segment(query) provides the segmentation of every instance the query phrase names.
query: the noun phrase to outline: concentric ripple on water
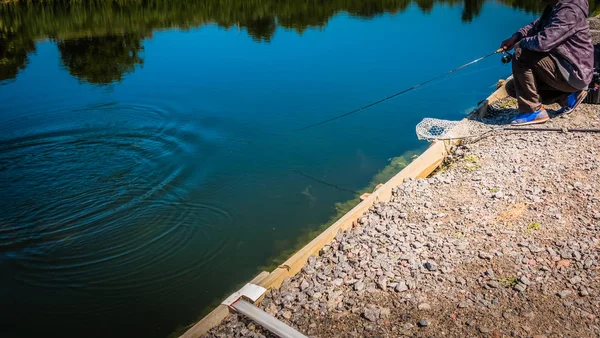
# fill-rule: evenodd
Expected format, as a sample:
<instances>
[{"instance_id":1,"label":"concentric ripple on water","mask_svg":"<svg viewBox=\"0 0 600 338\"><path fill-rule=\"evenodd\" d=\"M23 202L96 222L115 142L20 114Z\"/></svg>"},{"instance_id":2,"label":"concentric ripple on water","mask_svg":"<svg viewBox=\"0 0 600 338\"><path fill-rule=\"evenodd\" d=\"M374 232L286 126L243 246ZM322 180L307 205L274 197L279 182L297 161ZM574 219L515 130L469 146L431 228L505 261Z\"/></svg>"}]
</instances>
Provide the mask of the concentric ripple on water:
<instances>
[{"instance_id":1,"label":"concentric ripple on water","mask_svg":"<svg viewBox=\"0 0 600 338\"><path fill-rule=\"evenodd\" d=\"M202 161L203 153L209 153L214 135L204 136L198 129L168 120L165 111L149 106L112 103L95 107L51 111L39 116L33 113L19 120L9 120L4 125L19 130L20 121L25 118L30 128L33 120L39 120L36 133L12 132L0 140L0 190L3 194L3 205L0 217L0 264L7 266L15 285L29 285L48 291L85 290L84 294L101 293L103 298L112 298L111 308L122 299L148 296L180 287L185 274L201 274L204 266L229 245L227 236L216 225L232 217L219 206L191 200L188 194L202 184L197 170L176 159L187 158ZM94 123L77 124L79 114L95 115ZM210 245L194 251L191 242L199 238ZM77 308L78 312L108 310L92 304L85 309ZM117 114L127 120L114 119Z\"/></svg>"}]
</instances>

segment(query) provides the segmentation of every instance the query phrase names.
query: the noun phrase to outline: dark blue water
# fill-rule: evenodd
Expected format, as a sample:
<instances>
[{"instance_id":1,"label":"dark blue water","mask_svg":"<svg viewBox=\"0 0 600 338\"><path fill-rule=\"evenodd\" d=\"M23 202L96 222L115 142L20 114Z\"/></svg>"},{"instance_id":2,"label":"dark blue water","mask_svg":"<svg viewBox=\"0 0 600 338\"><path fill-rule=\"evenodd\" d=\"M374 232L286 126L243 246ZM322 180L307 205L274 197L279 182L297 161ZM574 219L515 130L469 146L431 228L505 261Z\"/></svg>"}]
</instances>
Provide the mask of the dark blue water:
<instances>
[{"instance_id":1,"label":"dark blue water","mask_svg":"<svg viewBox=\"0 0 600 338\"><path fill-rule=\"evenodd\" d=\"M165 337L178 326L193 323L210 304L259 272L259 268L295 245L298 237L328 221L336 213L335 203L354 199L356 195L317 182L294 172L298 171L358 191L395 157L427 146L415 138L414 127L423 117L459 119L494 90L495 82L511 73L497 58L490 58L446 79L340 120L298 133L295 129L353 109L423 81L495 50L503 39L533 19L533 15L489 1L469 22L462 21L464 6L439 4L424 12L414 3L394 14L385 13L366 19L338 13L321 26L305 28L302 32L276 26L268 41L251 36L244 26L225 28L212 24L149 30L137 42L81 30L70 32L76 39L47 36L36 36L23 65L0 83L0 189L3 201L0 216L0 337L58 337L107 336ZM120 67L117 50L131 47L137 51L118 54L128 66ZM108 41L112 48L97 49Z\"/></svg>"}]
</instances>

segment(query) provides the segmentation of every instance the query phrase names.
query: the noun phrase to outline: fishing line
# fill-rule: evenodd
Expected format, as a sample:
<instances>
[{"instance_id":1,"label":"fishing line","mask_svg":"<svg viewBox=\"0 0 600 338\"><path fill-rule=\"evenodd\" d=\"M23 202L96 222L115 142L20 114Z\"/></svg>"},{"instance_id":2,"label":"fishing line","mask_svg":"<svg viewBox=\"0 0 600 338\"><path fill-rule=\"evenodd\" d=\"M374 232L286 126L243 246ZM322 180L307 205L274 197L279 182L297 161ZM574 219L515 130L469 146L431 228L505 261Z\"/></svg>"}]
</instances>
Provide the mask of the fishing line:
<instances>
[{"instance_id":1,"label":"fishing line","mask_svg":"<svg viewBox=\"0 0 600 338\"><path fill-rule=\"evenodd\" d=\"M417 89L438 80L448 77L454 73L499 53L504 53L502 62L507 63L504 59L509 59L513 56L499 49L491 53L483 56L453 69L445 73L413 86L379 100L340 115L339 115L293 130L293 132L297 132L307 130L345 117L369 108L384 102L401 95ZM359 194L357 191L339 186L339 185L312 176L296 169L292 169L291 171L310 180L314 181L339 190L355 194ZM461 75L461 77L469 75L483 71L494 67L488 67L486 68L472 71ZM250 141L236 140L234 141L251 145L255 145L261 141L261 140ZM281 137L290 136L290 134L274 134L273 137ZM265 137L262 141L269 139Z\"/></svg>"},{"instance_id":2,"label":"fishing line","mask_svg":"<svg viewBox=\"0 0 600 338\"><path fill-rule=\"evenodd\" d=\"M426 81L413 86L379 100L340 115L335 116L312 124L303 127L293 131L301 131L309 129L334 121L356 113L379 104L389 100L398 96L412 91L437 80L442 79L450 75L455 72L481 61L490 57L496 54L503 52L503 49L499 49L491 53L486 55L462 65L447 72Z\"/></svg>"},{"instance_id":3,"label":"fishing line","mask_svg":"<svg viewBox=\"0 0 600 338\"><path fill-rule=\"evenodd\" d=\"M292 172L309 179L342 191L348 192L359 195L360 193L357 191L339 186L339 185L334 184L323 180L307 174L296 169L292 169Z\"/></svg>"}]
</instances>

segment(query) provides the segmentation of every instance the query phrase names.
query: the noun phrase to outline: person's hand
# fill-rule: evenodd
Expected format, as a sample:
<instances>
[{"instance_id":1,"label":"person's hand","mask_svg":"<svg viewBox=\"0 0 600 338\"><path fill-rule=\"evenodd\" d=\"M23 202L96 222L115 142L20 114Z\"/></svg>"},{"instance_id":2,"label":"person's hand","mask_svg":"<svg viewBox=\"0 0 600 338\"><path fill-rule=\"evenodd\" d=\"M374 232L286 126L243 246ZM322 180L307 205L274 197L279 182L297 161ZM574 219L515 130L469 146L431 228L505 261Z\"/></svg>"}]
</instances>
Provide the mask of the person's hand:
<instances>
[{"instance_id":1,"label":"person's hand","mask_svg":"<svg viewBox=\"0 0 600 338\"><path fill-rule=\"evenodd\" d=\"M515 45L518 41L517 37L515 36L511 36L511 37L505 40L501 43L501 48L505 51L510 51Z\"/></svg>"}]
</instances>

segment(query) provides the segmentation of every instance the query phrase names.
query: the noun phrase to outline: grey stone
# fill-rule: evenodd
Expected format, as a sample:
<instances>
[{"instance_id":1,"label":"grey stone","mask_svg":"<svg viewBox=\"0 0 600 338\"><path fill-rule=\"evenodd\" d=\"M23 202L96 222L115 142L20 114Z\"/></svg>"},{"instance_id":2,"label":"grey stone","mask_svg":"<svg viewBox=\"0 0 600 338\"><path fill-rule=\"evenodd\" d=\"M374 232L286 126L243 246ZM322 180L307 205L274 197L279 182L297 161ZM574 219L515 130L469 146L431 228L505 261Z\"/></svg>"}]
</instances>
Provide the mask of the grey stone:
<instances>
[{"instance_id":1,"label":"grey stone","mask_svg":"<svg viewBox=\"0 0 600 338\"><path fill-rule=\"evenodd\" d=\"M484 259L491 260L492 257L493 256L488 253L483 251L479 252L479 258Z\"/></svg>"},{"instance_id":2,"label":"grey stone","mask_svg":"<svg viewBox=\"0 0 600 338\"><path fill-rule=\"evenodd\" d=\"M380 316L380 312L379 309L371 307L364 309L362 315L364 318L372 322L374 322L378 320Z\"/></svg>"},{"instance_id":3,"label":"grey stone","mask_svg":"<svg viewBox=\"0 0 600 338\"><path fill-rule=\"evenodd\" d=\"M465 308L469 307L469 302L467 301L461 301L458 305L459 308Z\"/></svg>"},{"instance_id":4,"label":"grey stone","mask_svg":"<svg viewBox=\"0 0 600 338\"><path fill-rule=\"evenodd\" d=\"M557 293L557 294L559 297L564 299L565 298L569 297L572 293L572 291L568 290L563 290Z\"/></svg>"},{"instance_id":5,"label":"grey stone","mask_svg":"<svg viewBox=\"0 0 600 338\"><path fill-rule=\"evenodd\" d=\"M376 284L381 290L386 291L387 289L387 280L384 278L382 278L378 280Z\"/></svg>"},{"instance_id":6,"label":"grey stone","mask_svg":"<svg viewBox=\"0 0 600 338\"><path fill-rule=\"evenodd\" d=\"M524 276L521 276L519 280L524 284L528 286L531 285L532 282L531 281L528 277Z\"/></svg>"},{"instance_id":7,"label":"grey stone","mask_svg":"<svg viewBox=\"0 0 600 338\"><path fill-rule=\"evenodd\" d=\"M527 286L524 284L520 282L518 282L514 287L514 289L520 292L524 292L526 290Z\"/></svg>"},{"instance_id":8,"label":"grey stone","mask_svg":"<svg viewBox=\"0 0 600 338\"><path fill-rule=\"evenodd\" d=\"M481 333L488 333L492 332L492 330L486 327L482 326L481 326L478 328Z\"/></svg>"},{"instance_id":9,"label":"grey stone","mask_svg":"<svg viewBox=\"0 0 600 338\"><path fill-rule=\"evenodd\" d=\"M495 280L490 280L492 281L488 281L487 286L493 288L499 288L501 286L499 282Z\"/></svg>"},{"instance_id":10,"label":"grey stone","mask_svg":"<svg viewBox=\"0 0 600 338\"><path fill-rule=\"evenodd\" d=\"M312 267L308 265L307 265L302 268L302 269L304 273L308 275L312 275L316 273L316 270Z\"/></svg>"},{"instance_id":11,"label":"grey stone","mask_svg":"<svg viewBox=\"0 0 600 338\"><path fill-rule=\"evenodd\" d=\"M420 327L426 327L430 325L430 323L429 319L424 318L424 319L419 320L417 324Z\"/></svg>"},{"instance_id":12,"label":"grey stone","mask_svg":"<svg viewBox=\"0 0 600 338\"><path fill-rule=\"evenodd\" d=\"M423 264L425 265L424 266L427 270L432 271L436 271L437 269L437 264L434 262L427 262Z\"/></svg>"},{"instance_id":13,"label":"grey stone","mask_svg":"<svg viewBox=\"0 0 600 338\"><path fill-rule=\"evenodd\" d=\"M396 293L397 292L403 292L408 290L408 286L407 286L405 281L399 281L395 288Z\"/></svg>"},{"instance_id":14,"label":"grey stone","mask_svg":"<svg viewBox=\"0 0 600 338\"><path fill-rule=\"evenodd\" d=\"M568 281L572 284L577 284L581 283L582 279L580 276L575 276L573 277Z\"/></svg>"}]
</instances>

